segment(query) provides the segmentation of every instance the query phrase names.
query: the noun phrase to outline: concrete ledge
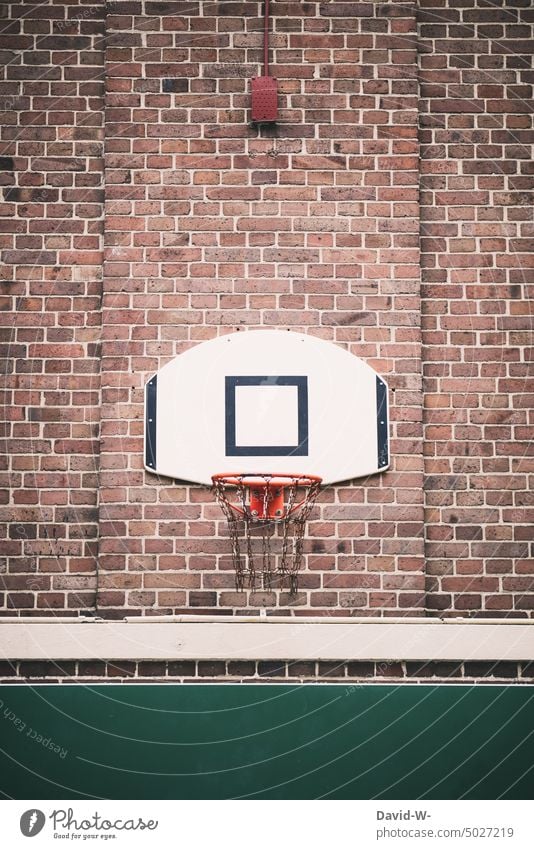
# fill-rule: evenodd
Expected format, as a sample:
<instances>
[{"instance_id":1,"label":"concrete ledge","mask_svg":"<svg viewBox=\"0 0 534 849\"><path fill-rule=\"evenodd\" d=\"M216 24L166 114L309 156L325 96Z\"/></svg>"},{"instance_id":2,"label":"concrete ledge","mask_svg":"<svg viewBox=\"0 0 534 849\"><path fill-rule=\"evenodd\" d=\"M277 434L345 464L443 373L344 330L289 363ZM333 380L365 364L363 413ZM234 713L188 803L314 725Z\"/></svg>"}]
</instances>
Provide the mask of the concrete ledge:
<instances>
[{"instance_id":1,"label":"concrete ledge","mask_svg":"<svg viewBox=\"0 0 534 849\"><path fill-rule=\"evenodd\" d=\"M504 660L525 661L534 660L534 620L382 619L263 617L192 617L113 621L70 619L0 619L0 658L11 660L70 660L93 659L116 660L229 659L252 660L457 660Z\"/></svg>"}]
</instances>

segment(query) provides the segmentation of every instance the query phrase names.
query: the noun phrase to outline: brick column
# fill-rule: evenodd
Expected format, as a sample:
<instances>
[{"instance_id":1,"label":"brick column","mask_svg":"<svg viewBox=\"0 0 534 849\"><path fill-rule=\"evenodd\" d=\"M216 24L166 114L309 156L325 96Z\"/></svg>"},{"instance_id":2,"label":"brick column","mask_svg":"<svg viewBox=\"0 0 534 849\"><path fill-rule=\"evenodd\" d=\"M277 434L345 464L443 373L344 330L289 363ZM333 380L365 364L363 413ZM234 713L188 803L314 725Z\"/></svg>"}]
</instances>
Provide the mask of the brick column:
<instances>
[{"instance_id":1,"label":"brick column","mask_svg":"<svg viewBox=\"0 0 534 849\"><path fill-rule=\"evenodd\" d=\"M272 71L281 84L279 133L248 128L249 78L257 74L261 60L262 24L259 1L226 3L222 14L218 3L117 1L108 16L106 143L106 254L103 307L101 508L100 513L100 611L107 616L199 610L240 611L281 604L324 615L424 613L421 411L416 23L414 3L273 2ZM284 593L235 593L224 521L207 489L158 479L142 470L142 387L150 374L191 345L225 332L259 326L303 330L342 345L383 373L391 385L393 469L385 475L325 490L319 516L309 527L308 556L297 600Z\"/></svg>"},{"instance_id":2,"label":"brick column","mask_svg":"<svg viewBox=\"0 0 534 849\"><path fill-rule=\"evenodd\" d=\"M102 164L104 4L96 1L87 4L56 0L36 3L3 3L0 17L2 68L0 72L0 209L1 287L2 427L0 495L0 603L2 614L50 615L50 610L91 611L94 605L97 540L100 303L102 259L101 240L103 211Z\"/></svg>"},{"instance_id":3,"label":"brick column","mask_svg":"<svg viewBox=\"0 0 534 849\"><path fill-rule=\"evenodd\" d=\"M446 8L424 0L420 7L422 244L425 395L426 498L428 609L463 616L467 610L485 616L526 616L534 609L534 562L532 558L532 428L529 416L533 403L531 306L534 229L532 222L534 144L531 61L534 14L529 4L497 0L490 5L449 0Z\"/></svg>"}]
</instances>

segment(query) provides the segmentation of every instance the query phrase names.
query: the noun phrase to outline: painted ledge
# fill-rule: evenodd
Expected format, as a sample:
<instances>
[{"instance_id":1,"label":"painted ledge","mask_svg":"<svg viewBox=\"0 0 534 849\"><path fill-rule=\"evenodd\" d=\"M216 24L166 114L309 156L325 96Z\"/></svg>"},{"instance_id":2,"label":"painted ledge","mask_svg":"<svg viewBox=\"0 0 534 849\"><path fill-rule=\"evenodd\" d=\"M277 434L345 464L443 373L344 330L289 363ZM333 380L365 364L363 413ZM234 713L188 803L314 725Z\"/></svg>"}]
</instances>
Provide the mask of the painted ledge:
<instances>
[{"instance_id":1,"label":"painted ledge","mask_svg":"<svg viewBox=\"0 0 534 849\"><path fill-rule=\"evenodd\" d=\"M400 618L382 619L359 618L265 617L204 617L191 616L132 619L113 621L75 618L0 618L0 657L11 660L67 660L90 659L121 660L189 659L320 660L483 660L487 661L504 660L524 661L534 659L534 620L478 619L473 620Z\"/></svg>"}]
</instances>

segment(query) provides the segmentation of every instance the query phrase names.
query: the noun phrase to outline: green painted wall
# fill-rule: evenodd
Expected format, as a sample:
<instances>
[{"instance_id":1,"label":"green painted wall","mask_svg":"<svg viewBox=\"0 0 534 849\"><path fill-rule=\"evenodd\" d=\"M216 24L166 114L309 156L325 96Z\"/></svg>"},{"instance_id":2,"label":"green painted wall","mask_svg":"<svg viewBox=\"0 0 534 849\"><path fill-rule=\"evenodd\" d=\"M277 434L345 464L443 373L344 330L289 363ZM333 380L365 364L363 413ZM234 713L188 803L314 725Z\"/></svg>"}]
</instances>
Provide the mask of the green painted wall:
<instances>
[{"instance_id":1,"label":"green painted wall","mask_svg":"<svg viewBox=\"0 0 534 849\"><path fill-rule=\"evenodd\" d=\"M532 799L534 791L534 688L525 686L327 685L128 685L66 685L31 687L27 685L0 687L0 788L5 796L21 799L99 798L269 798L274 799L347 798L351 799L390 798L491 798Z\"/></svg>"}]
</instances>

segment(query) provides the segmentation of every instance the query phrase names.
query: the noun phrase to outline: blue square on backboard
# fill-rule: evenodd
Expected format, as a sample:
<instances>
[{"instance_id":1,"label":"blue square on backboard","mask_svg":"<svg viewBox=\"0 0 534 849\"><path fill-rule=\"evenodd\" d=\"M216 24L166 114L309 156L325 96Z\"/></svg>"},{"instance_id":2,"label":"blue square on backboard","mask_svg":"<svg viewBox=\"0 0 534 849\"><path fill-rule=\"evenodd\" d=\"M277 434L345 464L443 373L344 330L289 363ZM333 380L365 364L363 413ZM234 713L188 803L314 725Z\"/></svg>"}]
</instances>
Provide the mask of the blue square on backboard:
<instances>
[{"instance_id":1,"label":"blue square on backboard","mask_svg":"<svg viewBox=\"0 0 534 849\"><path fill-rule=\"evenodd\" d=\"M308 456L308 391L307 376L287 376L226 376L225 381L225 439L227 456ZM292 386L297 388L297 404L298 438L297 443L292 445L245 445L237 444L236 435L236 387L264 387L266 386Z\"/></svg>"}]
</instances>

